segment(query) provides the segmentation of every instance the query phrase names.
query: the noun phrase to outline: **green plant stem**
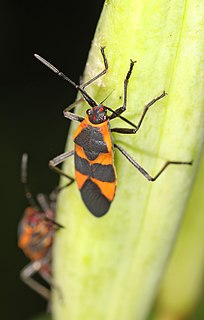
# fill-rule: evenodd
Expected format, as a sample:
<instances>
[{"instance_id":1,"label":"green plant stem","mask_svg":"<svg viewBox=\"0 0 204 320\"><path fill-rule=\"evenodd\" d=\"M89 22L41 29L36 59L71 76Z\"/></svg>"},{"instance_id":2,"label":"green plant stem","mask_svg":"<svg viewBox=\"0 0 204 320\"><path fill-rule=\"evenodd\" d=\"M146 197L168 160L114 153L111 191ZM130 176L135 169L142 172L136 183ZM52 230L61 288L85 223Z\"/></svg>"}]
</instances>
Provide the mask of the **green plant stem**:
<instances>
[{"instance_id":1,"label":"green plant stem","mask_svg":"<svg viewBox=\"0 0 204 320\"><path fill-rule=\"evenodd\" d=\"M165 319L167 318L173 320L188 319L192 315L201 299L203 293L204 265L204 235L203 231L204 219L204 199L203 194L204 172L204 154L203 154L194 186L193 191L189 200L186 212L173 253L169 262L161 287L157 303L157 313L154 319Z\"/></svg>"},{"instance_id":2,"label":"green plant stem","mask_svg":"<svg viewBox=\"0 0 204 320\"><path fill-rule=\"evenodd\" d=\"M54 281L61 291L63 298L62 302L55 289L53 300L53 311L55 320L67 319L72 320L138 320L146 318L153 301L171 249L181 221L197 167L197 160L201 152L204 133L203 125L204 105L203 57L204 47L204 5L202 1L188 0L148 0L110 0L105 3L92 45L84 75L84 82L104 69L99 48L105 45L109 68L108 73L86 90L99 102L111 93L105 104L114 109L122 105L123 93L123 82L129 67L130 59L137 60L128 88L128 106L124 116L137 123L145 104L166 90L169 95L157 103L150 109L141 129L135 135L114 135L115 142L122 145L145 169L153 175L157 173L166 160L194 161L194 166L170 166L156 182L150 184L116 149L115 160L118 179L116 197L107 215L99 220L90 214L83 204L76 184L61 193L59 198L57 220L66 227L57 233L54 251ZM73 159L69 159L63 168L68 173L73 175ZM72 135L77 125L73 124L69 136L67 148L73 150ZM113 120L111 124L115 127L127 126L119 120ZM76 112L84 115L87 107L83 104Z\"/></svg>"}]
</instances>

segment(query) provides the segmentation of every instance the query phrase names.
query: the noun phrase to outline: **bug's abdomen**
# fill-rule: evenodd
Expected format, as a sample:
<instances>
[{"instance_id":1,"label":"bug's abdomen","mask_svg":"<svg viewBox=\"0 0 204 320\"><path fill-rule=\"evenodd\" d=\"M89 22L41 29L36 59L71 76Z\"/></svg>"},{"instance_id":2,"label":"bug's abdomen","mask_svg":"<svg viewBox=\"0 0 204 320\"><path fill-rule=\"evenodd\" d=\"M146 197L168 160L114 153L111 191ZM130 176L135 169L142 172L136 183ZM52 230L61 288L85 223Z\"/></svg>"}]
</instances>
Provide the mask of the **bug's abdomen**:
<instances>
[{"instance_id":1,"label":"bug's abdomen","mask_svg":"<svg viewBox=\"0 0 204 320\"><path fill-rule=\"evenodd\" d=\"M108 210L114 198L116 186L116 175L113 160L113 154L111 141L107 144L107 137L110 141L112 139L108 130L108 136L104 136L103 131L96 127L87 127L78 133L74 139L75 145L75 175L82 198L85 204L91 213L96 216L99 217L103 216Z\"/></svg>"}]
</instances>

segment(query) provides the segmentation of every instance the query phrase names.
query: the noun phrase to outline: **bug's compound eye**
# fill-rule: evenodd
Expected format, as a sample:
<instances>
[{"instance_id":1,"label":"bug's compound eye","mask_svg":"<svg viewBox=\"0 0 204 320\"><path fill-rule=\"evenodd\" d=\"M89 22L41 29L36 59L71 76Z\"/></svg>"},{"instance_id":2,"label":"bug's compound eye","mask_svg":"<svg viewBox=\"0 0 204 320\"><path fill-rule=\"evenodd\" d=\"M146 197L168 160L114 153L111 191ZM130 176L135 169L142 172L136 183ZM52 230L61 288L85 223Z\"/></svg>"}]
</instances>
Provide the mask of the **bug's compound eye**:
<instances>
[{"instance_id":1,"label":"bug's compound eye","mask_svg":"<svg viewBox=\"0 0 204 320\"><path fill-rule=\"evenodd\" d=\"M91 115L91 109L89 109L86 111L87 115Z\"/></svg>"},{"instance_id":2,"label":"bug's compound eye","mask_svg":"<svg viewBox=\"0 0 204 320\"><path fill-rule=\"evenodd\" d=\"M100 114L101 113L105 111L105 109L102 105L99 109Z\"/></svg>"}]
</instances>

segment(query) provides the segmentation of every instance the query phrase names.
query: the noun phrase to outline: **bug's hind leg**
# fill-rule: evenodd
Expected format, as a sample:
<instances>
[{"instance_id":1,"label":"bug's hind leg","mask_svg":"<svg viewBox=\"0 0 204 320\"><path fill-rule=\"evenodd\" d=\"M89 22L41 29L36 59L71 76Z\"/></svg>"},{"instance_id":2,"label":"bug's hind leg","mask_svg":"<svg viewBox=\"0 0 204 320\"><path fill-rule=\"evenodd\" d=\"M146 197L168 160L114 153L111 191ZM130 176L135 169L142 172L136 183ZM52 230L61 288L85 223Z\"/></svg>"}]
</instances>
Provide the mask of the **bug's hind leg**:
<instances>
[{"instance_id":1,"label":"bug's hind leg","mask_svg":"<svg viewBox=\"0 0 204 320\"><path fill-rule=\"evenodd\" d=\"M193 162L192 161L188 162L182 161L167 161L155 176L153 177L143 168L122 148L119 145L115 144L114 145L126 158L146 179L153 182L154 181L158 178L167 167L172 164L177 165L192 165Z\"/></svg>"}]
</instances>

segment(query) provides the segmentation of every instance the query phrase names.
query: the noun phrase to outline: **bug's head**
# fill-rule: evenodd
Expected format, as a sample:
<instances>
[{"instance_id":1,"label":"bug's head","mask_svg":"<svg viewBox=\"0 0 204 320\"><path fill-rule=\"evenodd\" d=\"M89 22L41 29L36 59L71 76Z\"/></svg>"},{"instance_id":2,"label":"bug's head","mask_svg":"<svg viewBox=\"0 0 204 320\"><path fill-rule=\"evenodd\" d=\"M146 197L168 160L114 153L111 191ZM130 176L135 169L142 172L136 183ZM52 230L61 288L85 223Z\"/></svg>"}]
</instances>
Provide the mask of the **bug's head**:
<instances>
[{"instance_id":1,"label":"bug's head","mask_svg":"<svg viewBox=\"0 0 204 320\"><path fill-rule=\"evenodd\" d=\"M108 118L107 114L107 110L105 106L102 104L100 104L95 106L91 109L88 109L87 112L88 118L89 116L89 121L94 124L99 124L105 122Z\"/></svg>"},{"instance_id":2,"label":"bug's head","mask_svg":"<svg viewBox=\"0 0 204 320\"><path fill-rule=\"evenodd\" d=\"M27 207L24 212L24 215L19 224L18 233L21 234L27 232L32 233L33 231L40 222L43 221L44 215L45 214L32 207Z\"/></svg>"},{"instance_id":3,"label":"bug's head","mask_svg":"<svg viewBox=\"0 0 204 320\"><path fill-rule=\"evenodd\" d=\"M25 209L23 218L20 222L18 226L18 245L25 253L29 257L34 260L39 258L44 255L44 252L49 248L52 243L53 239L53 235L56 229L55 225L50 221L45 219L45 215L44 212L37 211L36 209L29 207Z\"/></svg>"}]
</instances>

